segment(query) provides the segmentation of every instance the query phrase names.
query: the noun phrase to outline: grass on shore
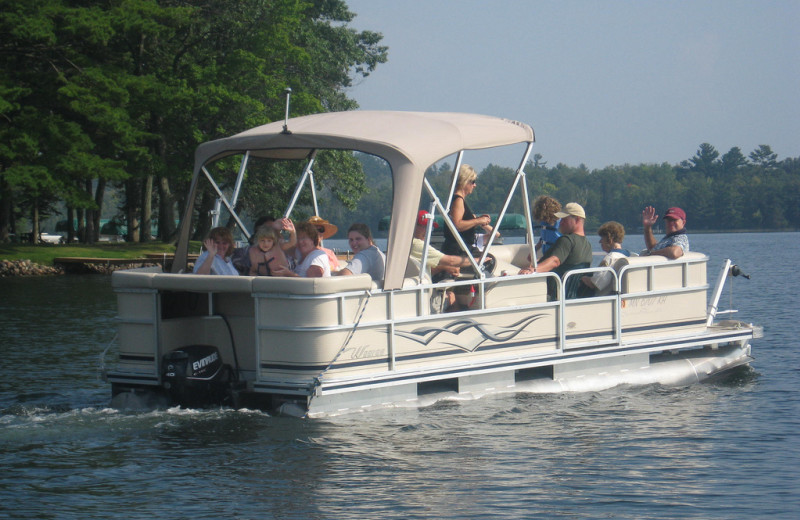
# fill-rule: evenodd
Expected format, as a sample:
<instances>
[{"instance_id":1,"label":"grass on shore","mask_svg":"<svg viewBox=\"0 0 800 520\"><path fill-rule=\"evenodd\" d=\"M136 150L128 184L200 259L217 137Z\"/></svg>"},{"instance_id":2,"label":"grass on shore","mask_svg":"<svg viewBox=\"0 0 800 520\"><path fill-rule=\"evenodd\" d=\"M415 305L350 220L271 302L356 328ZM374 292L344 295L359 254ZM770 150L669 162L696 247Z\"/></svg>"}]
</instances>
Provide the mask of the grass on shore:
<instances>
[{"instance_id":1,"label":"grass on shore","mask_svg":"<svg viewBox=\"0 0 800 520\"><path fill-rule=\"evenodd\" d=\"M174 253L175 245L159 242L148 242L146 243L100 243L92 245L82 244L61 245L45 244L36 245L26 244L0 244L0 259L12 261L19 260L29 260L37 264L53 266L53 258L67 257L116 258L141 258L150 253ZM199 251L199 243L191 251Z\"/></svg>"}]
</instances>

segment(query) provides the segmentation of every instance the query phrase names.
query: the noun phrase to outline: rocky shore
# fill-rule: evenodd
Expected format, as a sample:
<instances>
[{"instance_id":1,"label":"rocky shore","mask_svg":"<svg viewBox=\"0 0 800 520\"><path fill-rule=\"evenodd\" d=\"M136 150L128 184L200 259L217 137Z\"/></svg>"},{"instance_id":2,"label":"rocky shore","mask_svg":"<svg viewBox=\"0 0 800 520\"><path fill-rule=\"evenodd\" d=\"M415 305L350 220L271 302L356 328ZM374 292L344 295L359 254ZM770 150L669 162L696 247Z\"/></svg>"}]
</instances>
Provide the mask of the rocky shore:
<instances>
[{"instance_id":1,"label":"rocky shore","mask_svg":"<svg viewBox=\"0 0 800 520\"><path fill-rule=\"evenodd\" d=\"M4 260L0 260L0 277L36 276L53 275L57 275L64 274L64 270L54 267L34 263L29 260L18 260L14 261Z\"/></svg>"},{"instance_id":2,"label":"rocky shore","mask_svg":"<svg viewBox=\"0 0 800 520\"><path fill-rule=\"evenodd\" d=\"M144 263L138 262L127 264L99 264L87 263L71 264L68 270L61 266L57 267L48 266L34 263L29 260L17 260L13 261L5 260L0 260L0 278L9 277L15 277L61 275L68 273L73 274L110 274L115 270L146 266L154 266L159 264L153 263Z\"/></svg>"}]
</instances>

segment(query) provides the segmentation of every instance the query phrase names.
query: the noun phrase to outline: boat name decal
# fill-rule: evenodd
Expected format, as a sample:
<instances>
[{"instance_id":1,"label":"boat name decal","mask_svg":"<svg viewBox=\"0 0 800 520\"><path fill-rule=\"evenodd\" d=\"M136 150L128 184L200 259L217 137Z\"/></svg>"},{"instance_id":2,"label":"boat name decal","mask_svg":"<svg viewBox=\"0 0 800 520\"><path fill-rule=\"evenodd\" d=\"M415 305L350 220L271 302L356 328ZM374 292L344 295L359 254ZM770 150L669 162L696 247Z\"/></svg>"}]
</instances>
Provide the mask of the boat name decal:
<instances>
[{"instance_id":1,"label":"boat name decal","mask_svg":"<svg viewBox=\"0 0 800 520\"><path fill-rule=\"evenodd\" d=\"M213 352L212 354L194 362L193 361L192 368L196 372L205 367L218 360L219 356L217 352Z\"/></svg>"},{"instance_id":2,"label":"boat name decal","mask_svg":"<svg viewBox=\"0 0 800 520\"><path fill-rule=\"evenodd\" d=\"M345 350L350 353L350 359L356 360L361 359L366 359L380 357L385 357L386 353L386 349L378 348L368 345L362 345L349 349L349 348Z\"/></svg>"},{"instance_id":3,"label":"boat name decal","mask_svg":"<svg viewBox=\"0 0 800 520\"><path fill-rule=\"evenodd\" d=\"M644 298L631 298L624 300L625 304L623 307L627 308L632 307L637 307L641 308L646 307L650 307L654 305L664 305L667 301L667 295L662 295L660 296L648 296Z\"/></svg>"},{"instance_id":4,"label":"boat name decal","mask_svg":"<svg viewBox=\"0 0 800 520\"><path fill-rule=\"evenodd\" d=\"M506 327L494 327L490 330L486 325L478 323L471 319L460 319L452 322L443 327L422 327L409 332L397 331L397 335L424 345L428 345L438 338L437 343L450 345L465 351L473 352L486 342L490 341L500 344L510 341L526 329L528 325L544 317L545 313L528 316Z\"/></svg>"}]
</instances>

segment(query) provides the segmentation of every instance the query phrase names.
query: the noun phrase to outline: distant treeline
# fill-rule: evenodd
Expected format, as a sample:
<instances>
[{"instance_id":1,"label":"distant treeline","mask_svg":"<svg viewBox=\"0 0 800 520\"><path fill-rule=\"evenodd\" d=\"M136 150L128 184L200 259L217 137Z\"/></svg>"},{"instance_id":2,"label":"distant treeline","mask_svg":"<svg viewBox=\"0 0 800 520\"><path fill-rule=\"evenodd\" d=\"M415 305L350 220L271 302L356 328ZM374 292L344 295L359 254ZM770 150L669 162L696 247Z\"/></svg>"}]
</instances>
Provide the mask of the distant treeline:
<instances>
[{"instance_id":1,"label":"distant treeline","mask_svg":"<svg viewBox=\"0 0 800 520\"><path fill-rule=\"evenodd\" d=\"M587 213L587 229L594 230L605 221L614 220L623 224L629 232L641 231L641 212L646 205L653 205L661 215L671 206L680 206L687 212L687 227L692 230L767 230L800 229L800 157L779 160L769 145L762 145L745 156L737 146L722 155L710 144L702 143L693 157L674 166L667 163L611 166L601 169L590 170L584 166L572 167L560 163L549 168L541 155L535 155L525 168L530 199L542 194L551 195L563 204L574 201L583 205ZM497 213L500 209L515 173L513 169L490 165L479 173L478 187L467 202L475 212ZM382 178L374 162L365 161L365 171L370 192L359 201L359 210L337 216L343 222L364 221L376 226L379 218L389 211L391 190L381 188ZM452 166L446 163L429 172L429 179L442 200L447 196ZM522 198L516 195L509 207L509 212L524 213Z\"/></svg>"}]
</instances>

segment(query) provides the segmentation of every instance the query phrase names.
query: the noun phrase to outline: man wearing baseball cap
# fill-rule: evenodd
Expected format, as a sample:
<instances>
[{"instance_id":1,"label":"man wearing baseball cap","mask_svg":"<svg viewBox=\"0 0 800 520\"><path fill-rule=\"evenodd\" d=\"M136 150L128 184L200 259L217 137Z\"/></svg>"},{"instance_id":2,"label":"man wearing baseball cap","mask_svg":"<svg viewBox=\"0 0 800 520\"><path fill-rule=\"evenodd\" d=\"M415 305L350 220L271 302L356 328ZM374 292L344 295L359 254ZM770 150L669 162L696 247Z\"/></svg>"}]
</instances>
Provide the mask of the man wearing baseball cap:
<instances>
[{"instance_id":1,"label":"man wearing baseball cap","mask_svg":"<svg viewBox=\"0 0 800 520\"><path fill-rule=\"evenodd\" d=\"M445 254L429 244L427 251L426 267L430 270L432 281L436 282L450 277L454 278L460 276L460 269L471 265L469 260L466 256ZM421 263L423 254L428 223L433 217L427 210L419 210L413 235L410 257ZM468 293L464 294L455 294L461 291L446 290L444 295L447 300L447 307L442 307L449 312L464 310L469 307L471 298ZM438 224L434 220L432 224L434 228L438 228ZM462 286L464 290L467 288Z\"/></svg>"},{"instance_id":2,"label":"man wearing baseball cap","mask_svg":"<svg viewBox=\"0 0 800 520\"><path fill-rule=\"evenodd\" d=\"M644 236L647 249L643 254L663 256L670 259L677 259L690 250L688 236L685 229L686 215L680 207L672 207L668 209L664 217L666 235L662 240L657 242L651 227L659 220L654 207L648 206L643 210L642 219L644 230Z\"/></svg>"},{"instance_id":3,"label":"man wearing baseball cap","mask_svg":"<svg viewBox=\"0 0 800 520\"><path fill-rule=\"evenodd\" d=\"M459 255L448 255L444 254L432 246L429 245L426 266L431 269L431 275L444 274L452 276L458 276L461 267L466 267L471 265L468 259ZM424 246L424 240L429 219L432 219L432 215L426 210L419 210L413 236L410 257L421 262ZM438 225L434 220L433 227L438 229Z\"/></svg>"},{"instance_id":4,"label":"man wearing baseball cap","mask_svg":"<svg viewBox=\"0 0 800 520\"><path fill-rule=\"evenodd\" d=\"M588 240L585 236L584 225L586 216L583 207L577 203L572 202L565 205L560 212L555 213L556 217L561 219L559 230L562 235L541 259L535 268L531 266L520 271L520 274L527 274L535 272L557 272L561 278L570 270L590 267L592 260L592 249ZM575 297L568 292L567 297Z\"/></svg>"}]
</instances>

